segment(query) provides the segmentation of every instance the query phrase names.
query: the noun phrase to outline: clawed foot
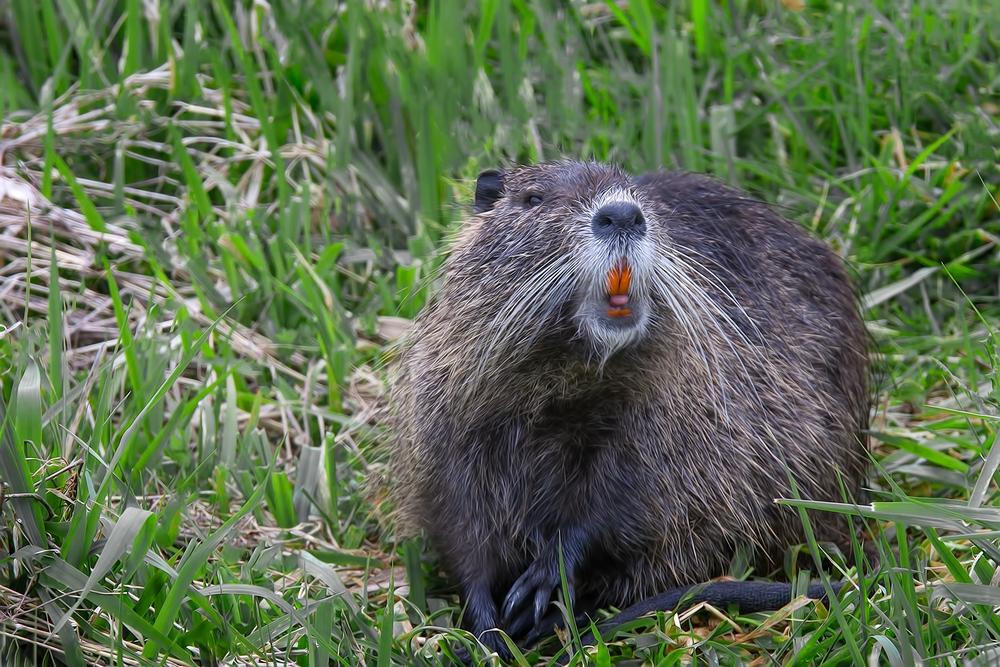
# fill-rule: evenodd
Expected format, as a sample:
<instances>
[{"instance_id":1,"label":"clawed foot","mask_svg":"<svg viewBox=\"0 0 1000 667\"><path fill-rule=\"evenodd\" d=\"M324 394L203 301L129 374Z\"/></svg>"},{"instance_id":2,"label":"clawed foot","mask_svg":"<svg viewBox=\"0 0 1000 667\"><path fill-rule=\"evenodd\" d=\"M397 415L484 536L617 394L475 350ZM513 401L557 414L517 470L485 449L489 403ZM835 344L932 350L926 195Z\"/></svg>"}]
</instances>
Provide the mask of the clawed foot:
<instances>
[{"instance_id":1,"label":"clawed foot","mask_svg":"<svg viewBox=\"0 0 1000 667\"><path fill-rule=\"evenodd\" d=\"M530 631L536 635L542 635L551 630L542 627L554 591L561 587L561 580L558 562L555 558L540 558L529 567L514 584L508 593L503 608L504 627L512 638L522 638ZM567 570L570 603L574 597L572 578Z\"/></svg>"},{"instance_id":2,"label":"clawed foot","mask_svg":"<svg viewBox=\"0 0 1000 667\"><path fill-rule=\"evenodd\" d=\"M464 582L466 607L465 618L466 627L475 632L482 644L496 652L503 660L510 661L512 656L502 632L495 630L499 627L513 640L520 645L526 636L540 638L551 634L561 617L559 610L550 608L553 592L561 587L560 548L568 587L568 603L571 609L575 599L574 572L584 553L584 534L578 531L566 531L527 568L508 592L502 608L498 610L491 594L491 577L480 575ZM467 651L459 652L463 664L470 664L471 660Z\"/></svg>"}]
</instances>

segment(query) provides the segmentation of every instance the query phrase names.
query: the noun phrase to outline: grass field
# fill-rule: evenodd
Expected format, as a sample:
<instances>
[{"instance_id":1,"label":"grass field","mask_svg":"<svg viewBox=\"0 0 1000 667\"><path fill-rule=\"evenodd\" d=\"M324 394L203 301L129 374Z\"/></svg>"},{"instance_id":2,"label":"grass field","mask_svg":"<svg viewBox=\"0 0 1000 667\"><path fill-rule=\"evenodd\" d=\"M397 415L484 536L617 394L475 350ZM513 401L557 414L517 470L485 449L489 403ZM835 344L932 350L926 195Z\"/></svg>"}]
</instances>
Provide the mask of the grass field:
<instances>
[{"instance_id":1,"label":"grass field","mask_svg":"<svg viewBox=\"0 0 1000 667\"><path fill-rule=\"evenodd\" d=\"M646 619L572 664L785 664L956 665L1000 662L1000 516L996 435L1000 413L1000 210L1000 3L983 0L686 0L677 3L532 0L297 0L0 0L0 548L0 665L435 665L458 620L458 603L423 544L395 544L380 526L364 481L382 465L373 428L393 343L427 299L441 241L464 219L477 171L500 164L576 155L614 161L636 172L662 165L704 171L751 190L830 242L856 270L882 373L871 437L877 464L867 516L884 560L881 571L834 573L868 585L829 603L801 602L772 615L704 609ZM520 661L544 664L562 645L556 639Z\"/></svg>"}]
</instances>

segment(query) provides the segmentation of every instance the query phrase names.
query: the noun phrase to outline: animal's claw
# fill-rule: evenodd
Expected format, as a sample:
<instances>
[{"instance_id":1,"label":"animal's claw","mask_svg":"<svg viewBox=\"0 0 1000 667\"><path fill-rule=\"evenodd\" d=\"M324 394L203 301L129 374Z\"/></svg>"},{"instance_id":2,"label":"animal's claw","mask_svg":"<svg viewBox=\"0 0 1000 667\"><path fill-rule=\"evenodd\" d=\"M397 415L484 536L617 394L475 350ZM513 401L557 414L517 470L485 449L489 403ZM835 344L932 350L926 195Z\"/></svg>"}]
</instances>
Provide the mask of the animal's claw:
<instances>
[{"instance_id":1,"label":"animal's claw","mask_svg":"<svg viewBox=\"0 0 1000 667\"><path fill-rule=\"evenodd\" d=\"M507 625L506 621L512 617L516 609L520 607L531 590L531 586L528 580L532 572L532 568L529 568L526 572L522 574L509 591L506 597L501 614Z\"/></svg>"},{"instance_id":2,"label":"animal's claw","mask_svg":"<svg viewBox=\"0 0 1000 667\"><path fill-rule=\"evenodd\" d=\"M537 627L540 623L542 618L548 607L552 598L553 586L550 582L544 582L539 585L536 590L534 609L534 621L533 625Z\"/></svg>"},{"instance_id":3,"label":"animal's claw","mask_svg":"<svg viewBox=\"0 0 1000 667\"><path fill-rule=\"evenodd\" d=\"M512 638L519 638L530 629L534 623L537 608L540 604L544 608L548 604L551 588L547 584L544 570L537 561L522 574L509 591L503 607L503 624Z\"/></svg>"},{"instance_id":4,"label":"animal's claw","mask_svg":"<svg viewBox=\"0 0 1000 667\"><path fill-rule=\"evenodd\" d=\"M512 638L521 638L530 630L534 629L536 633L542 633L541 627L545 618L555 590L561 586L561 579L558 566L552 558L539 558L519 578L511 588L504 603L503 612L504 625ZM571 603L574 596L572 583L569 588Z\"/></svg>"}]
</instances>

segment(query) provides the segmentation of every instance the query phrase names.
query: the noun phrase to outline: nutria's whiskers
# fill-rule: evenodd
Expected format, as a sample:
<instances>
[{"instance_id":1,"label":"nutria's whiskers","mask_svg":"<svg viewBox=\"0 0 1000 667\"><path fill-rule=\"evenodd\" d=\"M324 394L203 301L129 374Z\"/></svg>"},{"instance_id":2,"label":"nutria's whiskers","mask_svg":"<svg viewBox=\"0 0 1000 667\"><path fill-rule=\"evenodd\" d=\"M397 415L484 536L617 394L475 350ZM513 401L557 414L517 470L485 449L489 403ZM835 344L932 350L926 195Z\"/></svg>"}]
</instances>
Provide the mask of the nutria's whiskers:
<instances>
[{"instance_id":1,"label":"nutria's whiskers","mask_svg":"<svg viewBox=\"0 0 1000 667\"><path fill-rule=\"evenodd\" d=\"M473 347L468 348L470 353L478 356L475 372L466 378L467 383L479 385L485 383L506 365L516 363L519 358L531 350L531 346L549 323L552 313L571 298L575 286L572 260L565 257L555 257L543 264L543 268L529 277L521 290L506 300L487 328L492 334L480 351Z\"/></svg>"}]
</instances>

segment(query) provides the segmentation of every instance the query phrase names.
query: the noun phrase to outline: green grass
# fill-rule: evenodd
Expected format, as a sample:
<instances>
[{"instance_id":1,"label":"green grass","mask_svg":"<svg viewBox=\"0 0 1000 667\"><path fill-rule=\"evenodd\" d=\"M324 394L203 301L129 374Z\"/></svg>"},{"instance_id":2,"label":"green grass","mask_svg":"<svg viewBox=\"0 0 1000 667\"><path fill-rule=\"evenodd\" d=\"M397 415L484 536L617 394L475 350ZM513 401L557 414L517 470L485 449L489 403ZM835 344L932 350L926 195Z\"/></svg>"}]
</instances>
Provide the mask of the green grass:
<instances>
[{"instance_id":1,"label":"green grass","mask_svg":"<svg viewBox=\"0 0 1000 667\"><path fill-rule=\"evenodd\" d=\"M885 374L873 428L878 466L869 518L886 567L841 603L800 605L775 614L733 618L722 610L647 618L592 655L594 664L852 664L953 664L997 660L1000 562L996 434L1000 412L999 208L1000 5L986 1L810 2L800 11L758 0L615 3L543 0L456 2L109 0L17 0L0 6L0 304L0 665L434 664L461 611L423 545L397 545L380 528L364 480L382 466L373 429L385 383L382 360L405 323L425 303L440 244L464 217L477 170L502 163L576 155L617 162L636 172L663 165L711 172L765 198L831 243L854 266Z\"/></svg>"}]
</instances>

